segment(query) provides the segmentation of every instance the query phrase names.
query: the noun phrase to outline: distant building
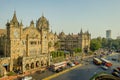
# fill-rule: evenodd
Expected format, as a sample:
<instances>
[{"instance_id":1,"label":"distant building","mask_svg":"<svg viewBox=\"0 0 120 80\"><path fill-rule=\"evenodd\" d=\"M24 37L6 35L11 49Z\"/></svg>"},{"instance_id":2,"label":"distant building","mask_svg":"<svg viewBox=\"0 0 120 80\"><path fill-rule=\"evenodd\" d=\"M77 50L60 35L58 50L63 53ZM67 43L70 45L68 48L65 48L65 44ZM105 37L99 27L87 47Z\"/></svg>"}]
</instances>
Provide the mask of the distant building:
<instances>
[{"instance_id":1,"label":"distant building","mask_svg":"<svg viewBox=\"0 0 120 80\"><path fill-rule=\"evenodd\" d=\"M60 49L63 50L71 51L75 48L81 48L83 52L88 52L90 47L91 34L87 31L88 32L83 33L82 30L81 28L81 32L77 34L72 34L74 33L66 35L64 32L61 32L58 37L60 41Z\"/></svg>"},{"instance_id":2,"label":"distant building","mask_svg":"<svg viewBox=\"0 0 120 80\"><path fill-rule=\"evenodd\" d=\"M111 30L106 30L106 39L111 39Z\"/></svg>"},{"instance_id":3,"label":"distant building","mask_svg":"<svg viewBox=\"0 0 120 80\"><path fill-rule=\"evenodd\" d=\"M120 39L120 36L117 36L117 39Z\"/></svg>"}]
</instances>

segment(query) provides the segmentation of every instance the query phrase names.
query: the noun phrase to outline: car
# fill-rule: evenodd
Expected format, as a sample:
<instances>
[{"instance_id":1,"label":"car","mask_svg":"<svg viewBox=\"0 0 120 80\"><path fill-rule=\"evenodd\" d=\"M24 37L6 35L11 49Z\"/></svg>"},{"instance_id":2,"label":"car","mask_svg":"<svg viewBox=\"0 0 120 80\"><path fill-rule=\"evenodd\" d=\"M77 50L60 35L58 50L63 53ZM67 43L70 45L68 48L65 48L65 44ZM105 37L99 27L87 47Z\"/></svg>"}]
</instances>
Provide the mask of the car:
<instances>
[{"instance_id":1,"label":"car","mask_svg":"<svg viewBox=\"0 0 120 80\"><path fill-rule=\"evenodd\" d=\"M117 59L116 58L112 58L112 61L116 61Z\"/></svg>"},{"instance_id":2,"label":"car","mask_svg":"<svg viewBox=\"0 0 120 80\"><path fill-rule=\"evenodd\" d=\"M76 65L72 62L68 62L67 65L71 67L72 67Z\"/></svg>"},{"instance_id":3,"label":"car","mask_svg":"<svg viewBox=\"0 0 120 80\"><path fill-rule=\"evenodd\" d=\"M72 67L76 65L73 63L70 64L71 68Z\"/></svg>"},{"instance_id":4,"label":"car","mask_svg":"<svg viewBox=\"0 0 120 80\"><path fill-rule=\"evenodd\" d=\"M108 67L106 66L101 66L102 69L107 70L108 70Z\"/></svg>"},{"instance_id":5,"label":"car","mask_svg":"<svg viewBox=\"0 0 120 80\"><path fill-rule=\"evenodd\" d=\"M80 63L78 61L74 61L74 64L77 65Z\"/></svg>"},{"instance_id":6,"label":"car","mask_svg":"<svg viewBox=\"0 0 120 80\"><path fill-rule=\"evenodd\" d=\"M21 79L23 80L32 80L32 76L26 76Z\"/></svg>"},{"instance_id":7,"label":"car","mask_svg":"<svg viewBox=\"0 0 120 80\"><path fill-rule=\"evenodd\" d=\"M120 77L120 74L117 72L112 72L112 76L113 75L117 77Z\"/></svg>"},{"instance_id":8,"label":"car","mask_svg":"<svg viewBox=\"0 0 120 80\"><path fill-rule=\"evenodd\" d=\"M120 73L119 69L116 68L112 70L115 71L113 72L117 72Z\"/></svg>"},{"instance_id":9,"label":"car","mask_svg":"<svg viewBox=\"0 0 120 80\"><path fill-rule=\"evenodd\" d=\"M120 67L118 67L117 68L120 72Z\"/></svg>"},{"instance_id":10,"label":"car","mask_svg":"<svg viewBox=\"0 0 120 80\"><path fill-rule=\"evenodd\" d=\"M58 68L56 71L57 73L62 71L64 69L62 68Z\"/></svg>"}]
</instances>

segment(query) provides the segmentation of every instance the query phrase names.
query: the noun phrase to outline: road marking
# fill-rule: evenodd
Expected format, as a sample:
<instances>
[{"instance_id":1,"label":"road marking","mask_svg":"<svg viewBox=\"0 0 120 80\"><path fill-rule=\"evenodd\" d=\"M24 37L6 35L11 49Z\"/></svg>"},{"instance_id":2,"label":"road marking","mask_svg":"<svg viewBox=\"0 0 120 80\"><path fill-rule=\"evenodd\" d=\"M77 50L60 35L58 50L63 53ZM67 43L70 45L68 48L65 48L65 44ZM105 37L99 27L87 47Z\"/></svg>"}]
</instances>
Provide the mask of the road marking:
<instances>
[{"instance_id":1,"label":"road marking","mask_svg":"<svg viewBox=\"0 0 120 80\"><path fill-rule=\"evenodd\" d=\"M83 64L78 64L80 65L77 65L71 68L69 68L63 71L52 75L46 78L42 79L43 80L49 80L56 77L65 73L76 68L81 66Z\"/></svg>"}]
</instances>

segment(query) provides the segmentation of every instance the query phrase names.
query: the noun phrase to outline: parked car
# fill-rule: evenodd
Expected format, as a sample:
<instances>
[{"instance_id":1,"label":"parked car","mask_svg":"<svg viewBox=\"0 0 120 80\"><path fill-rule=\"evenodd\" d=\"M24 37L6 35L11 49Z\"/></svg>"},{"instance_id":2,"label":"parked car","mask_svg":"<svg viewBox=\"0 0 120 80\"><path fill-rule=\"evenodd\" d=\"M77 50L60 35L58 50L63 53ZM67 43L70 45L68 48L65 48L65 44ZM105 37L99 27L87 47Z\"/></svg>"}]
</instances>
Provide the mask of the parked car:
<instances>
[{"instance_id":1,"label":"parked car","mask_svg":"<svg viewBox=\"0 0 120 80\"><path fill-rule=\"evenodd\" d=\"M108 67L106 66L101 66L102 69L107 70L108 70Z\"/></svg>"},{"instance_id":2,"label":"parked car","mask_svg":"<svg viewBox=\"0 0 120 80\"><path fill-rule=\"evenodd\" d=\"M120 67L118 67L117 68L120 72Z\"/></svg>"},{"instance_id":3,"label":"parked car","mask_svg":"<svg viewBox=\"0 0 120 80\"><path fill-rule=\"evenodd\" d=\"M73 64L72 62L70 66L72 67L75 66L74 62Z\"/></svg>"},{"instance_id":4,"label":"parked car","mask_svg":"<svg viewBox=\"0 0 120 80\"><path fill-rule=\"evenodd\" d=\"M76 65L72 62L68 62L67 65L72 67Z\"/></svg>"},{"instance_id":5,"label":"parked car","mask_svg":"<svg viewBox=\"0 0 120 80\"><path fill-rule=\"evenodd\" d=\"M56 71L57 73L63 71L63 68L58 68Z\"/></svg>"},{"instance_id":6,"label":"parked car","mask_svg":"<svg viewBox=\"0 0 120 80\"><path fill-rule=\"evenodd\" d=\"M74 61L74 64L77 65L80 63L78 61Z\"/></svg>"},{"instance_id":7,"label":"parked car","mask_svg":"<svg viewBox=\"0 0 120 80\"><path fill-rule=\"evenodd\" d=\"M117 59L116 58L112 58L112 61L117 61Z\"/></svg>"},{"instance_id":8,"label":"parked car","mask_svg":"<svg viewBox=\"0 0 120 80\"><path fill-rule=\"evenodd\" d=\"M32 76L26 76L21 79L23 80L32 80Z\"/></svg>"}]
</instances>

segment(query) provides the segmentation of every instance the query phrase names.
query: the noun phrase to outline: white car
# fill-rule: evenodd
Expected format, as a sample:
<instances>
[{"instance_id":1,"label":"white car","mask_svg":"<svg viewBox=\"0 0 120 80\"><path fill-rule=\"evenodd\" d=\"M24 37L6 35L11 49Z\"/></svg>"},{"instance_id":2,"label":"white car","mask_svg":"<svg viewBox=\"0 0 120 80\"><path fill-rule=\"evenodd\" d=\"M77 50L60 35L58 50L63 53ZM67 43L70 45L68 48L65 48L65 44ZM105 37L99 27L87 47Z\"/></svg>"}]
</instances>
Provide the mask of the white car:
<instances>
[{"instance_id":1,"label":"white car","mask_svg":"<svg viewBox=\"0 0 120 80\"><path fill-rule=\"evenodd\" d=\"M71 63L71 67L75 66L75 64L73 63Z\"/></svg>"},{"instance_id":2,"label":"white car","mask_svg":"<svg viewBox=\"0 0 120 80\"><path fill-rule=\"evenodd\" d=\"M101 66L102 69L107 70L108 70L108 67L106 66Z\"/></svg>"},{"instance_id":3,"label":"white car","mask_svg":"<svg viewBox=\"0 0 120 80\"><path fill-rule=\"evenodd\" d=\"M32 80L32 77L30 76L25 76L25 77L21 79L23 80Z\"/></svg>"}]
</instances>

